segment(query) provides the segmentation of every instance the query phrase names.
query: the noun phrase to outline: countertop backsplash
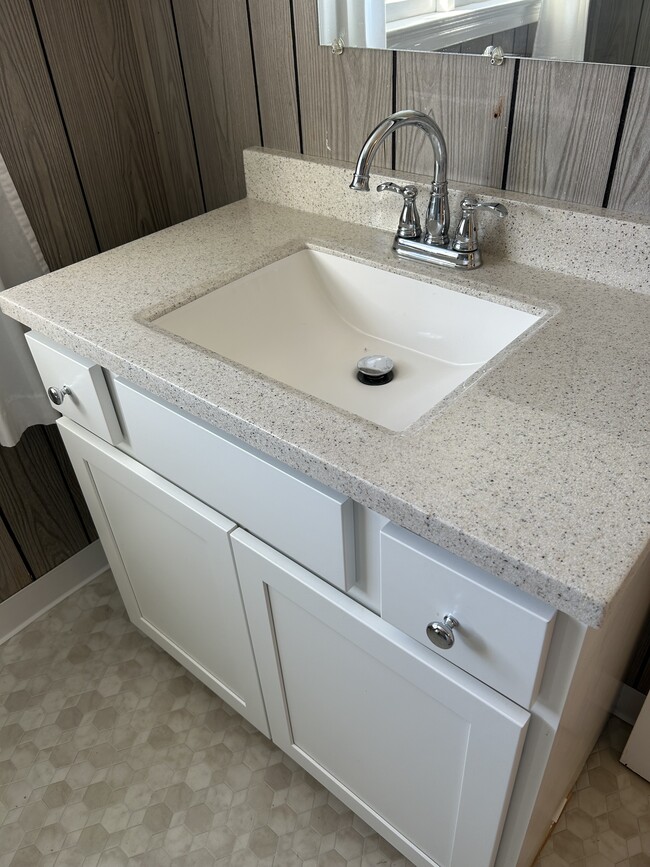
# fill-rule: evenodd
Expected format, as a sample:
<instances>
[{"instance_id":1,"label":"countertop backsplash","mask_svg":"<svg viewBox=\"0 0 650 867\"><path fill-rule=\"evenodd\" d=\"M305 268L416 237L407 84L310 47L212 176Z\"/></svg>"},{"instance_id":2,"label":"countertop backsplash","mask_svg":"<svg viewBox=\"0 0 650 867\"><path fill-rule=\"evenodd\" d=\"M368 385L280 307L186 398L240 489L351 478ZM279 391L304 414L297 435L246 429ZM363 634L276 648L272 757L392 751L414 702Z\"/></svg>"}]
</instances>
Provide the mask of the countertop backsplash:
<instances>
[{"instance_id":1,"label":"countertop backsplash","mask_svg":"<svg viewBox=\"0 0 650 867\"><path fill-rule=\"evenodd\" d=\"M620 214L608 210L564 203L506 191L465 185L459 186L452 180L450 184L451 232L460 213L460 202L467 191L476 194L482 199L503 202L510 213L503 219L481 214L479 221L479 233L486 262L505 258L524 265L549 270L638 292L650 293L650 219ZM418 205L421 216L426 212L428 181L421 176L381 169L371 175L371 193L363 194L348 189L353 174L351 164L318 159L259 148L249 148L244 153L247 193L250 198L389 231L396 229L401 203L395 195L376 193L377 184L398 178L421 186Z\"/></svg>"}]
</instances>

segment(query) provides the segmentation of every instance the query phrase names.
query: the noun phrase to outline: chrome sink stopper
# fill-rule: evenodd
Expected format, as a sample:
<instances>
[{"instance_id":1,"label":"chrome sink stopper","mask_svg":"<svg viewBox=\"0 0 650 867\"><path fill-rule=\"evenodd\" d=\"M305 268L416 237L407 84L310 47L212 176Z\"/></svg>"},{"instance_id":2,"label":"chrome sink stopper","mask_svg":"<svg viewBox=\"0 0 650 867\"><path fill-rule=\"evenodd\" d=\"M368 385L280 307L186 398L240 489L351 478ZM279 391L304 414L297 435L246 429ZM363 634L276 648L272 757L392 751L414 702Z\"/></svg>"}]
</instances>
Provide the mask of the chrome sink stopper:
<instances>
[{"instance_id":1,"label":"chrome sink stopper","mask_svg":"<svg viewBox=\"0 0 650 867\"><path fill-rule=\"evenodd\" d=\"M369 385L381 385L386 384L392 380L394 376L394 363L392 359L386 356L374 355L362 357L358 362L356 370L357 379L364 384Z\"/></svg>"}]
</instances>

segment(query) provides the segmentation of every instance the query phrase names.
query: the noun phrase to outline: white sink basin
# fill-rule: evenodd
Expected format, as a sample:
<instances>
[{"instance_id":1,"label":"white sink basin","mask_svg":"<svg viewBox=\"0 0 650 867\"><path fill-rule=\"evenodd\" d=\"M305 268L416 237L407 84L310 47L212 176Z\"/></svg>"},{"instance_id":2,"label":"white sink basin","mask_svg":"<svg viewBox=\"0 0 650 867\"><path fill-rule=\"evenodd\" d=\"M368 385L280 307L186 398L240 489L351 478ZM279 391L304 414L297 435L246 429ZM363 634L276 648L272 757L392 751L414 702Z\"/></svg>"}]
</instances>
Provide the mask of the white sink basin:
<instances>
[{"instance_id":1,"label":"white sink basin","mask_svg":"<svg viewBox=\"0 0 650 867\"><path fill-rule=\"evenodd\" d=\"M242 365L394 431L405 430L540 318L504 305L466 295L329 254L310 250L303 250L251 273L157 319L156 325ZM355 378L357 360L368 355L389 355L395 363L395 379L383 386L367 386Z\"/></svg>"}]
</instances>

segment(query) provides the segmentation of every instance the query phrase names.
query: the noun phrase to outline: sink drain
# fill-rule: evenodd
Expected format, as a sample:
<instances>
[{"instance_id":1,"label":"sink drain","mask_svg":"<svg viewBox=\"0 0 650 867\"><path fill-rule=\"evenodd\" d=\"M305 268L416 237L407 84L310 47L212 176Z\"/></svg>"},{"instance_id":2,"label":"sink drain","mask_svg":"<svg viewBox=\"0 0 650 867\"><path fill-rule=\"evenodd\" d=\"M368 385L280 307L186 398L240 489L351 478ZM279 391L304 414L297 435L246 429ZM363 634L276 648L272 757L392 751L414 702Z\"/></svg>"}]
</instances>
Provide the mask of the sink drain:
<instances>
[{"instance_id":1,"label":"sink drain","mask_svg":"<svg viewBox=\"0 0 650 867\"><path fill-rule=\"evenodd\" d=\"M356 372L357 379L362 383L366 385L381 385L389 383L394 378L394 363L392 359L386 356L374 355L362 357L357 363Z\"/></svg>"}]
</instances>

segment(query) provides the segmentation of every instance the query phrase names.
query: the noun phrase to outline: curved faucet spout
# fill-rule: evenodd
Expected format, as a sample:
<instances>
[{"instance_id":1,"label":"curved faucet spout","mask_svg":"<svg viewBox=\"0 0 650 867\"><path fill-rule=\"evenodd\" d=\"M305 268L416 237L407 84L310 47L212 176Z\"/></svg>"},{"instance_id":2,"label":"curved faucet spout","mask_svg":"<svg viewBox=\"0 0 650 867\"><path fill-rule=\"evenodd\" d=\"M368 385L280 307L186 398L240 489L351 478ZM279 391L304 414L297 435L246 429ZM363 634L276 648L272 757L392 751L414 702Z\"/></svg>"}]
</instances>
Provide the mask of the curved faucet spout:
<instances>
[{"instance_id":1,"label":"curved faucet spout","mask_svg":"<svg viewBox=\"0 0 650 867\"><path fill-rule=\"evenodd\" d=\"M359 191L369 191L370 169L378 150L386 138L402 127L411 126L421 129L427 136L432 146L434 157L434 168L432 178L431 198L427 212L425 242L437 246L444 245L448 243L449 211L447 188L447 150L444 137L439 127L431 117L421 112L413 110L403 110L393 114L381 121L369 135L360 152L350 188Z\"/></svg>"},{"instance_id":2,"label":"curved faucet spout","mask_svg":"<svg viewBox=\"0 0 650 867\"><path fill-rule=\"evenodd\" d=\"M391 115L379 123L368 137L359 154L352 183L349 187L356 190L369 191L370 168L380 147L388 136L396 132L399 128L407 126L414 126L423 130L431 143L434 155L434 170L432 180L433 184L447 183L447 150L444 137L439 127L431 117L421 112L413 110L402 110Z\"/></svg>"}]
</instances>

